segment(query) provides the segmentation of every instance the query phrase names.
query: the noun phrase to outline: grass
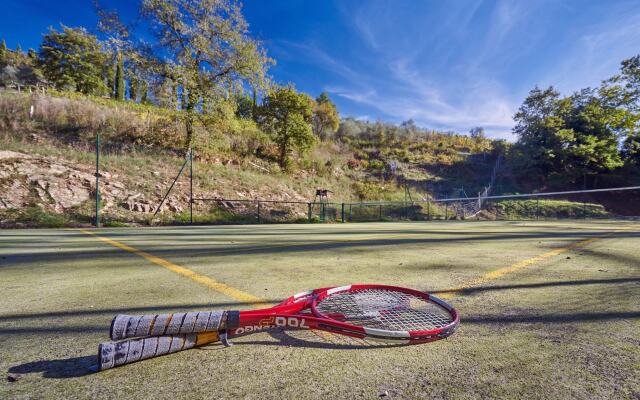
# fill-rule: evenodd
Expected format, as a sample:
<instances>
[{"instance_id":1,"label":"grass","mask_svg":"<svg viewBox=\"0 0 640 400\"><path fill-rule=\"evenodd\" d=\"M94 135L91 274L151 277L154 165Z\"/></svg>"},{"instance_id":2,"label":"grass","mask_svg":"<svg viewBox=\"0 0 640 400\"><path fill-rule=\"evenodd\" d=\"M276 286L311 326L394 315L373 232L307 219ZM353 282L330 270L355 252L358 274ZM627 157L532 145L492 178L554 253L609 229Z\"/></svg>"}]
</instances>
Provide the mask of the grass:
<instances>
[{"instance_id":1,"label":"grass","mask_svg":"<svg viewBox=\"0 0 640 400\"><path fill-rule=\"evenodd\" d=\"M22 209L6 209L0 211L0 221L5 220L17 223L17 227L31 227L54 228L60 228L69 225L72 221L64 215L51 213L38 206L33 205Z\"/></svg>"},{"instance_id":2,"label":"grass","mask_svg":"<svg viewBox=\"0 0 640 400\"><path fill-rule=\"evenodd\" d=\"M512 200L500 201L495 204L496 212L508 219L525 219L546 218L604 218L612 216L602 205L598 204L586 203L563 200L539 200L530 199L528 200Z\"/></svg>"},{"instance_id":3,"label":"grass","mask_svg":"<svg viewBox=\"0 0 640 400\"><path fill-rule=\"evenodd\" d=\"M227 165L203 163L196 160L194 167L194 191L196 197L202 197L286 200L303 201L313 201L316 188L331 188L333 201L346 201L355 197L352 178L344 173L326 173L319 175L300 170L294 173L286 173L279 171L266 172L253 166L248 162L238 165L231 163ZM109 142L104 142L101 158L101 170L110 173L118 181L122 182L129 191L143 194L145 198L160 202L160 196L164 194L182 166L184 159L174 153L150 149L143 151L132 150L122 151L110 150ZM49 136L42 136L37 140L32 140L26 135L18 135L0 132L0 146L4 149L34 155L55 157L86 171L93 171L95 167L95 152L92 147L56 140ZM128 212L123 209L106 210L105 219L118 223L145 223L150 215ZM174 188L173 195L186 208L188 204L188 169ZM72 215L60 216L72 224L82 223L91 218L93 212L92 208L82 207ZM241 215L216 218L207 222L211 223L219 220L242 222L245 218ZM180 214L165 213L164 221L180 221ZM203 221L210 215L206 213L196 218ZM325 151L321 156L328 157ZM296 215L289 219L294 220Z\"/></svg>"},{"instance_id":4,"label":"grass","mask_svg":"<svg viewBox=\"0 0 640 400\"><path fill-rule=\"evenodd\" d=\"M461 329L451 338L430 344L405 347L382 347L304 332L274 330L238 338L230 349L215 345L162 357L99 373L90 372L99 342L106 340L111 317L118 313L144 313L180 310L248 308L221 294L75 230L38 230L0 231L0 293L0 371L19 375L17 382L0 381L0 398L60 397L65 398L199 398L214 395L219 398L377 398L381 395L392 398L637 398L640 393L640 339L638 222L604 221L452 222L309 225L284 225L153 228L144 229L112 228L96 232L273 302L308 288L349 283L384 283L406 286L446 296L462 315ZM594 236L600 239L452 294L446 291L496 270Z\"/></svg>"}]
</instances>

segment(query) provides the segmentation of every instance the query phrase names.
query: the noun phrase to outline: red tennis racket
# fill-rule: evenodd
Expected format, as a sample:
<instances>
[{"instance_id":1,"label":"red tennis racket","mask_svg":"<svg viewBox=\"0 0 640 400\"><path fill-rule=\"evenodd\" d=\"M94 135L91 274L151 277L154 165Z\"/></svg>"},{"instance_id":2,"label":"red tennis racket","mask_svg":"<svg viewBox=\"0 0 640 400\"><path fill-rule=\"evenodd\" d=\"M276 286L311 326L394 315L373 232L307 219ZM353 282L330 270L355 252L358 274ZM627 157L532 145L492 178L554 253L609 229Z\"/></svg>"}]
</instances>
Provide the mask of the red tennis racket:
<instances>
[{"instance_id":1,"label":"red tennis racket","mask_svg":"<svg viewBox=\"0 0 640 400\"><path fill-rule=\"evenodd\" d=\"M341 287L317 289L292 296L274 307L260 310L236 311L214 311L135 316L119 315L114 318L111 327L111 339L115 341L130 338L138 339L104 343L99 348L99 368L102 370L161 355L167 354L221 340L228 345L228 338L258 331L272 327L288 327L302 329L315 329L360 338L410 344L430 342L452 335L460 322L458 312L447 303L426 293L406 288L382 285L350 285Z\"/></svg>"}]
</instances>

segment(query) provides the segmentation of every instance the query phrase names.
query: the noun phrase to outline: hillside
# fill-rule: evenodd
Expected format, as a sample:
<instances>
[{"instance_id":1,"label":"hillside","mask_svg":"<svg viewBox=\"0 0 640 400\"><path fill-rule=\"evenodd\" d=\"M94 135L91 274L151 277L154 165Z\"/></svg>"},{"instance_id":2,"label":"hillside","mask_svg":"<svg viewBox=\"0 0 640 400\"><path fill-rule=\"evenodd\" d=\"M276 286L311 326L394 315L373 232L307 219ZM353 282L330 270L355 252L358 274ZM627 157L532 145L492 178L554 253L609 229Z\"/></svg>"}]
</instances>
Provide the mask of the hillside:
<instances>
[{"instance_id":1,"label":"hillside","mask_svg":"<svg viewBox=\"0 0 640 400\"><path fill-rule=\"evenodd\" d=\"M104 221L108 224L147 223L184 162L184 154L173 114L164 109L67 94L41 95L1 91L0 96L0 163L3 171L0 177L0 212L3 226L90 224L94 214L95 190L95 132L101 131L101 196ZM290 168L283 171L271 155L270 143L255 131L236 127L209 134L200 126L194 149L194 197L213 199L276 200L298 202L312 202L317 188L330 189L329 200L335 202L404 200L403 181L408 183L412 197L421 198L432 197L432 182L438 182L439 193L452 192L457 185L480 186L486 179L494 160L488 152L489 140L478 149L476 141L464 136L412 130L409 134L390 130L391 126L350 121L363 127L363 132L339 132L336 137L319 142L309 151L296 154ZM213 201L196 203L198 222L253 222L254 204ZM173 189L157 222L173 223L186 221L189 202L189 180L187 170ZM262 212L289 220L304 219L307 215L306 205L264 204ZM370 134L369 128L387 133L381 144L381 137Z\"/></svg>"}]
</instances>

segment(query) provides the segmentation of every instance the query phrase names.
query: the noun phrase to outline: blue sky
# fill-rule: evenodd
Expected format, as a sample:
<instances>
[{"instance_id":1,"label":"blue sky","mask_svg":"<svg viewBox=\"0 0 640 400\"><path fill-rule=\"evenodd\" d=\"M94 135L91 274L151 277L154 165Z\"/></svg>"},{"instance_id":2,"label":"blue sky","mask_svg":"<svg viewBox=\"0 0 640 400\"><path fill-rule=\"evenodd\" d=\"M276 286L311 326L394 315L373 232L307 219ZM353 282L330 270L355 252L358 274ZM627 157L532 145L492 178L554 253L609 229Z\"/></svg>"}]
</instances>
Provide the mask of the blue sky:
<instances>
[{"instance_id":1,"label":"blue sky","mask_svg":"<svg viewBox=\"0 0 640 400\"><path fill-rule=\"evenodd\" d=\"M244 4L244 12L254 35L259 38L277 63L270 73L278 83L294 83L297 88L314 96L326 90L334 100L342 116L397 122L413 118L420 126L466 133L472 126L483 126L492 137L511 138L512 117L531 87L553 85L566 94L583 87L596 85L616 72L621 60L640 53L640 1L480 0L458 1L359 0L246 0ZM19 43L25 48L36 47L48 26L84 26L91 30L95 28L96 18L90 1L51 1L5 0L0 18L0 34L12 48ZM125 16L133 14L132 1L104 0L108 6L118 8Z\"/></svg>"}]
</instances>

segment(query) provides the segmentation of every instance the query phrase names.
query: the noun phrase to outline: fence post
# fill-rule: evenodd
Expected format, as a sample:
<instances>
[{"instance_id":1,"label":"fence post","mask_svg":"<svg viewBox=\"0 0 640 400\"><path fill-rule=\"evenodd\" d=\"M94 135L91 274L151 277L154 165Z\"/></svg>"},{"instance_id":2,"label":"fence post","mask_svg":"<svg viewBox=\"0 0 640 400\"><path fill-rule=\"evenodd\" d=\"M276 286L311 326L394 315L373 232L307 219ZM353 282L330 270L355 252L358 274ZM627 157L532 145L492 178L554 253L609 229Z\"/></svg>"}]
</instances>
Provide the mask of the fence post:
<instances>
[{"instance_id":1,"label":"fence post","mask_svg":"<svg viewBox=\"0 0 640 400\"><path fill-rule=\"evenodd\" d=\"M312 204L310 201L308 204L308 222L311 222L312 218Z\"/></svg>"},{"instance_id":2,"label":"fence post","mask_svg":"<svg viewBox=\"0 0 640 400\"><path fill-rule=\"evenodd\" d=\"M257 204L257 223L259 224L261 223L260 214L261 207L261 203L258 199Z\"/></svg>"},{"instance_id":3,"label":"fence post","mask_svg":"<svg viewBox=\"0 0 640 400\"><path fill-rule=\"evenodd\" d=\"M96 182L96 189L95 212L95 226L100 228L100 218L99 214L100 208L100 200L99 177L99 166L100 144L100 132L97 132L96 137L96 170L95 174Z\"/></svg>"},{"instance_id":4,"label":"fence post","mask_svg":"<svg viewBox=\"0 0 640 400\"><path fill-rule=\"evenodd\" d=\"M537 197L536 200L536 220L539 220L539 212L540 214L539 205L539 197Z\"/></svg>"},{"instance_id":5,"label":"fence post","mask_svg":"<svg viewBox=\"0 0 640 400\"><path fill-rule=\"evenodd\" d=\"M379 221L382 221L382 204L380 204L379 207Z\"/></svg>"},{"instance_id":6,"label":"fence post","mask_svg":"<svg viewBox=\"0 0 640 400\"><path fill-rule=\"evenodd\" d=\"M448 220L448 202L445 201L445 220Z\"/></svg>"},{"instance_id":7,"label":"fence post","mask_svg":"<svg viewBox=\"0 0 640 400\"><path fill-rule=\"evenodd\" d=\"M350 203L349 206L349 220L350 222L353 221L352 214L352 203Z\"/></svg>"},{"instance_id":8,"label":"fence post","mask_svg":"<svg viewBox=\"0 0 640 400\"><path fill-rule=\"evenodd\" d=\"M193 149L190 149L190 205L189 203L190 209L190 224L193 225Z\"/></svg>"},{"instance_id":9,"label":"fence post","mask_svg":"<svg viewBox=\"0 0 640 400\"><path fill-rule=\"evenodd\" d=\"M341 222L344 223L345 221L345 204L343 203L341 203Z\"/></svg>"}]
</instances>

